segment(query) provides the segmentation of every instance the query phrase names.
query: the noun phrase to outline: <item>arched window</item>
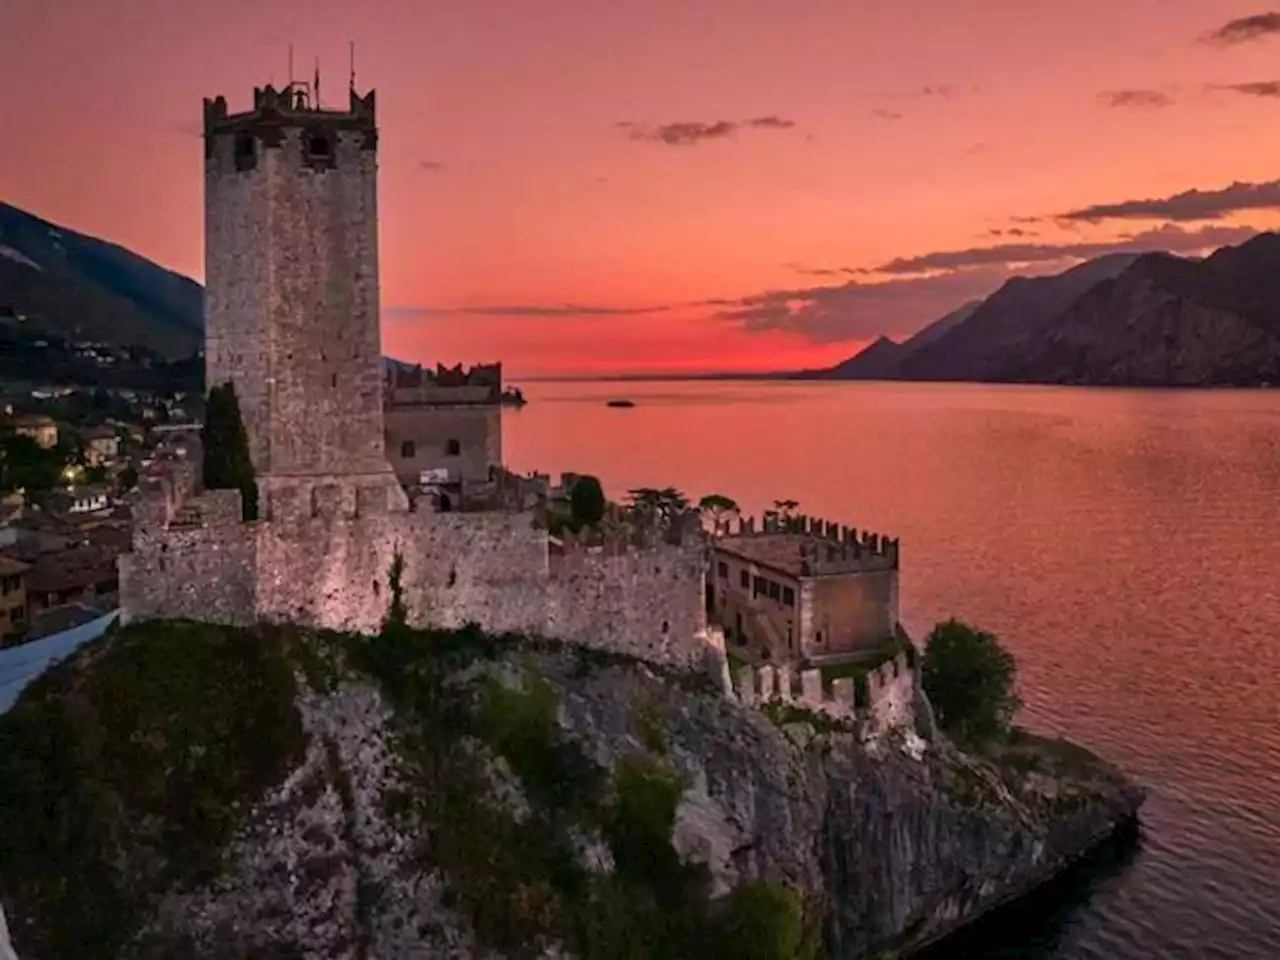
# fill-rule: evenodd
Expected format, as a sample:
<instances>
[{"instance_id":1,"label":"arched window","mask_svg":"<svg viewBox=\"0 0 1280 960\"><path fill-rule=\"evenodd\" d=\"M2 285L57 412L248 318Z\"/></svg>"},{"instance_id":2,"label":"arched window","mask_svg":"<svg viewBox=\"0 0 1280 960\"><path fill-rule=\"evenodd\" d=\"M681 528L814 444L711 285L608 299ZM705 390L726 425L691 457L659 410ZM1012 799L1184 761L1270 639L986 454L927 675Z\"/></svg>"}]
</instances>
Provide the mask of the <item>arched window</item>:
<instances>
[{"instance_id":1,"label":"arched window","mask_svg":"<svg viewBox=\"0 0 1280 960\"><path fill-rule=\"evenodd\" d=\"M446 454L450 456L458 456L461 452L461 443L456 439L449 439L446 443Z\"/></svg>"},{"instance_id":2,"label":"arched window","mask_svg":"<svg viewBox=\"0 0 1280 960\"><path fill-rule=\"evenodd\" d=\"M407 440L402 442L400 449L402 458L406 459L410 459L414 457L416 452L415 443L411 440Z\"/></svg>"}]
</instances>

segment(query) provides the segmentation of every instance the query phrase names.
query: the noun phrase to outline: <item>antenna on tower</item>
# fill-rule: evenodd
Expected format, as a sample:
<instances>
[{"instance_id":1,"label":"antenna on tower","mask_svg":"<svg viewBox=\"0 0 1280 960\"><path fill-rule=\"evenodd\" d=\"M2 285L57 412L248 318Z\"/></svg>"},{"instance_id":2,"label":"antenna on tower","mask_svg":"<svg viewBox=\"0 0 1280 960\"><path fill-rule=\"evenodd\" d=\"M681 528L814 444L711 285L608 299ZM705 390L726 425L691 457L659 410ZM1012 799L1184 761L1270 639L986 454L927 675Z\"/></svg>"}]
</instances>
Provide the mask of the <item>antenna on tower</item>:
<instances>
[{"instance_id":1,"label":"antenna on tower","mask_svg":"<svg viewBox=\"0 0 1280 960\"><path fill-rule=\"evenodd\" d=\"M320 73L319 58L317 57L315 61L314 90L314 96L315 100L314 109L319 110L321 106L320 93Z\"/></svg>"},{"instance_id":2,"label":"antenna on tower","mask_svg":"<svg viewBox=\"0 0 1280 960\"><path fill-rule=\"evenodd\" d=\"M291 42L288 46L288 79L289 87L291 90L294 80L294 46Z\"/></svg>"},{"instance_id":3,"label":"antenna on tower","mask_svg":"<svg viewBox=\"0 0 1280 960\"><path fill-rule=\"evenodd\" d=\"M350 91L354 94L356 87L355 54L355 43L353 39L349 44L350 80L349 78Z\"/></svg>"}]
</instances>

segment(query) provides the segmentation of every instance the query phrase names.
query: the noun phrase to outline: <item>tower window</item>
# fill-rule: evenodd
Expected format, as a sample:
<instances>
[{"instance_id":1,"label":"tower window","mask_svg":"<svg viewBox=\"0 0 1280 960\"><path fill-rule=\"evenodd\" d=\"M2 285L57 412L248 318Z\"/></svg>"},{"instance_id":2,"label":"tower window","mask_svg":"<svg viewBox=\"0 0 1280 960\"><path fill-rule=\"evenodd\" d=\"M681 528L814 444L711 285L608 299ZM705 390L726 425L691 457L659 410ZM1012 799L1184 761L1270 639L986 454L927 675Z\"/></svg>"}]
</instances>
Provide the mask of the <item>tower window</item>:
<instances>
[{"instance_id":1,"label":"tower window","mask_svg":"<svg viewBox=\"0 0 1280 960\"><path fill-rule=\"evenodd\" d=\"M309 152L313 157L322 158L328 158L332 153L332 141L328 136L322 135L314 135L309 138L308 143L308 148Z\"/></svg>"},{"instance_id":2,"label":"tower window","mask_svg":"<svg viewBox=\"0 0 1280 960\"><path fill-rule=\"evenodd\" d=\"M400 450L402 458L409 459L414 458L416 450L414 442L410 440L407 440L402 442Z\"/></svg>"},{"instance_id":3,"label":"tower window","mask_svg":"<svg viewBox=\"0 0 1280 960\"><path fill-rule=\"evenodd\" d=\"M236 136L234 143L234 158L235 166L238 171L246 171L256 168L256 143L252 134L242 133Z\"/></svg>"},{"instance_id":4,"label":"tower window","mask_svg":"<svg viewBox=\"0 0 1280 960\"><path fill-rule=\"evenodd\" d=\"M461 446L459 441L455 439L451 439L446 442L446 454L450 456L456 456L461 454Z\"/></svg>"}]
</instances>

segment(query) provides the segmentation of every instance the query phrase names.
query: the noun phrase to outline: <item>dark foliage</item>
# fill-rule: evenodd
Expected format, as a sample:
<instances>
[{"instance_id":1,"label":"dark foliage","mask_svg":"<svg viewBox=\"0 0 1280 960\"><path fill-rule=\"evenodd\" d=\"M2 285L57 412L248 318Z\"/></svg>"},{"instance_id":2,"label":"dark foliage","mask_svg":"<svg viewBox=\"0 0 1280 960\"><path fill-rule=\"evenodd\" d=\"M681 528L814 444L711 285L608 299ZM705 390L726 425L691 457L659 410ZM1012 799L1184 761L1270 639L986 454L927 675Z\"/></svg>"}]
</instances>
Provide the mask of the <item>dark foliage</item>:
<instances>
[{"instance_id":1,"label":"dark foliage","mask_svg":"<svg viewBox=\"0 0 1280 960\"><path fill-rule=\"evenodd\" d=\"M229 382L212 388L207 398L205 420L201 432L203 452L203 474L204 486L209 489L239 489L242 495L243 517L247 522L258 518L258 497L255 475L249 451L247 434L242 418L233 384Z\"/></svg>"},{"instance_id":2,"label":"dark foliage","mask_svg":"<svg viewBox=\"0 0 1280 960\"><path fill-rule=\"evenodd\" d=\"M287 656L288 635L280 632L251 633L195 624L165 623L131 627L113 634L42 676L0 720L0 885L5 895L16 949L22 958L114 958L144 918L154 896L168 887L209 881L244 811L300 761L306 742L294 704L294 675Z\"/></svg>"},{"instance_id":3,"label":"dark foliage","mask_svg":"<svg viewBox=\"0 0 1280 960\"><path fill-rule=\"evenodd\" d=\"M570 495L571 516L574 523L578 528L595 525L603 518L606 505L606 499L600 482L595 476L582 476L574 483Z\"/></svg>"},{"instance_id":4,"label":"dark foliage","mask_svg":"<svg viewBox=\"0 0 1280 960\"><path fill-rule=\"evenodd\" d=\"M978 630L953 619L937 625L927 638L922 671L923 687L933 706L940 727L955 739L968 744L978 744L1006 736L1020 703L1015 691L1016 665L1013 656L1002 648L994 635Z\"/></svg>"}]
</instances>

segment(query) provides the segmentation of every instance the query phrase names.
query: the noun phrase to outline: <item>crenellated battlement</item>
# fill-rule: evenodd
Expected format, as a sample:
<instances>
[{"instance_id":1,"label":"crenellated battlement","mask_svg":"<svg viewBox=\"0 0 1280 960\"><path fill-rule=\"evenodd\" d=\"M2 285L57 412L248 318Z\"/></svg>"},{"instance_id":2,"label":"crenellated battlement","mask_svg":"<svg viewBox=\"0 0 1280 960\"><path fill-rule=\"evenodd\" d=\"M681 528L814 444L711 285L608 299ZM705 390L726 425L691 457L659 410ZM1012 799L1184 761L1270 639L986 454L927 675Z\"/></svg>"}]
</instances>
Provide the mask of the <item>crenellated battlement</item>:
<instances>
[{"instance_id":1,"label":"crenellated battlement","mask_svg":"<svg viewBox=\"0 0 1280 960\"><path fill-rule=\"evenodd\" d=\"M784 561L790 572L803 577L833 575L899 568L899 540L820 518L801 515L787 517L767 511L758 522L754 517L744 516L729 524L726 532L717 539L717 544L733 551L735 538L743 540L744 553L760 554L765 544L758 542L767 539L772 540L767 553L776 554L773 562Z\"/></svg>"},{"instance_id":2,"label":"crenellated battlement","mask_svg":"<svg viewBox=\"0 0 1280 960\"><path fill-rule=\"evenodd\" d=\"M361 97L353 88L348 92L348 105L346 110L322 108L319 103L319 91L306 82L294 82L278 88L271 84L254 88L250 109L232 113L225 94L203 100L204 131L206 136L266 123L304 125L318 120L340 121L374 130L376 126L376 97L373 89Z\"/></svg>"},{"instance_id":3,"label":"crenellated battlement","mask_svg":"<svg viewBox=\"0 0 1280 960\"><path fill-rule=\"evenodd\" d=\"M410 368L394 365L388 367L384 380L385 399L389 406L436 405L479 403L499 403L502 393L502 366L499 362L465 367L461 363L450 368L438 363L434 370L418 365Z\"/></svg>"},{"instance_id":4,"label":"crenellated battlement","mask_svg":"<svg viewBox=\"0 0 1280 960\"><path fill-rule=\"evenodd\" d=\"M197 470L194 464L186 460L172 460L159 465L148 475L142 476L132 500L133 523L137 527L152 529L167 527L199 489Z\"/></svg>"},{"instance_id":5,"label":"crenellated battlement","mask_svg":"<svg viewBox=\"0 0 1280 960\"><path fill-rule=\"evenodd\" d=\"M688 552L705 556L707 540L695 515L688 515L672 518L668 523L652 523L641 520L622 508L611 506L607 520L600 525L577 532L567 531L552 540L552 554L566 558L589 555L620 556L633 553L658 550L675 547Z\"/></svg>"},{"instance_id":6,"label":"crenellated battlement","mask_svg":"<svg viewBox=\"0 0 1280 960\"><path fill-rule=\"evenodd\" d=\"M734 675L733 694L744 705L759 706L774 703L793 705L838 721L865 723L867 732L878 733L913 723L916 678L909 655L905 652L867 672L863 686L854 676L835 677L826 685L820 668L797 670L791 664L741 665Z\"/></svg>"}]
</instances>

